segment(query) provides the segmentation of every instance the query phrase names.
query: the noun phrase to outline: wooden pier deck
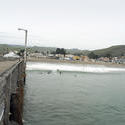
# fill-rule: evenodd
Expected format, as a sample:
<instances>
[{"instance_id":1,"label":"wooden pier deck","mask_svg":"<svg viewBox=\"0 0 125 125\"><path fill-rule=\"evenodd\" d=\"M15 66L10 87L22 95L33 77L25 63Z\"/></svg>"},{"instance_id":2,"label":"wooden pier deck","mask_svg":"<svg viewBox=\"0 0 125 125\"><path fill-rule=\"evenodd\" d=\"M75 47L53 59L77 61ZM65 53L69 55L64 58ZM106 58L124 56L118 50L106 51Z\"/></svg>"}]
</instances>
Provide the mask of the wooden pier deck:
<instances>
[{"instance_id":1,"label":"wooden pier deck","mask_svg":"<svg viewBox=\"0 0 125 125\"><path fill-rule=\"evenodd\" d=\"M0 74L8 69L18 62L18 60L14 61L0 61Z\"/></svg>"}]
</instances>

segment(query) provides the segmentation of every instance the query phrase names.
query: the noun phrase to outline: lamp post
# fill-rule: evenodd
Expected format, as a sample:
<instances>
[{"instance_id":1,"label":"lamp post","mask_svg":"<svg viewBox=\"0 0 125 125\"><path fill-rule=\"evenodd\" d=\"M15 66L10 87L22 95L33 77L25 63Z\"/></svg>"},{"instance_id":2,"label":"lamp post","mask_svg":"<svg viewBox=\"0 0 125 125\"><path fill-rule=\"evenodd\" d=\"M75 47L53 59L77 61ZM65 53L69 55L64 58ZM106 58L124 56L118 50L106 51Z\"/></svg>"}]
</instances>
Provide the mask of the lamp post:
<instances>
[{"instance_id":1,"label":"lamp post","mask_svg":"<svg viewBox=\"0 0 125 125\"><path fill-rule=\"evenodd\" d=\"M17 29L20 30L25 31L25 45L24 58L24 62L26 65L27 57L27 36L28 30L20 28Z\"/></svg>"}]
</instances>

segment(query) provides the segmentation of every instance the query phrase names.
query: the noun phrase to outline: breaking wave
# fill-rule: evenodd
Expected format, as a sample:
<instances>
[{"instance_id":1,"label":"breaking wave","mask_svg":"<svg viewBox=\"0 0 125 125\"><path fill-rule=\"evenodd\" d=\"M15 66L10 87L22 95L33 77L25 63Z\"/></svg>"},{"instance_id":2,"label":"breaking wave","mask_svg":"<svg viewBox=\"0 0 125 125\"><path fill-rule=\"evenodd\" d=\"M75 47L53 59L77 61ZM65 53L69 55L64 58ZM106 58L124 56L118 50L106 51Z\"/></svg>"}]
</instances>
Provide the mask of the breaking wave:
<instances>
[{"instance_id":1,"label":"breaking wave","mask_svg":"<svg viewBox=\"0 0 125 125\"><path fill-rule=\"evenodd\" d=\"M61 71L65 71L76 72L87 72L100 73L115 72L125 72L125 68L121 68L123 67L119 68L113 67L109 67L101 65L88 65L82 64L84 65L80 64L66 64L50 63L40 63L32 62L28 62L27 65L27 70L44 70L59 71L57 70Z\"/></svg>"}]
</instances>

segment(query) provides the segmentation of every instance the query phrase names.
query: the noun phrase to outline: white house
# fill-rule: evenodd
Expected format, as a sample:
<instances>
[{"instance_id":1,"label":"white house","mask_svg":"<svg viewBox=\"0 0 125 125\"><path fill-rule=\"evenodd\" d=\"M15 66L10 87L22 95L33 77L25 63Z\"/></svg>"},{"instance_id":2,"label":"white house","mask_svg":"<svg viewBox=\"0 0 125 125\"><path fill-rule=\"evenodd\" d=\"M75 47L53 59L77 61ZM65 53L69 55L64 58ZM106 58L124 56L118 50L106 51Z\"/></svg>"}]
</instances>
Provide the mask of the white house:
<instances>
[{"instance_id":1,"label":"white house","mask_svg":"<svg viewBox=\"0 0 125 125\"><path fill-rule=\"evenodd\" d=\"M4 55L3 57L8 58L10 57L15 58L19 58L19 56L13 52L9 52L9 53Z\"/></svg>"}]
</instances>

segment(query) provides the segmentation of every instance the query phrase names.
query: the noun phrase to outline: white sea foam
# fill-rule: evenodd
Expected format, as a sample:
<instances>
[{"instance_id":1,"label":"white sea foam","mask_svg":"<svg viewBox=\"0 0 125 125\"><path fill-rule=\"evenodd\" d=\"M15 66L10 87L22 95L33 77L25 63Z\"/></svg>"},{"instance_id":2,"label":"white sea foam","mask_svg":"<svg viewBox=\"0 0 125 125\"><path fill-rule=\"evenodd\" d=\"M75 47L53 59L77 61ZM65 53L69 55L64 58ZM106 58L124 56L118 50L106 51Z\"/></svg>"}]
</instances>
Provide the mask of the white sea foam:
<instances>
[{"instance_id":1,"label":"white sea foam","mask_svg":"<svg viewBox=\"0 0 125 125\"><path fill-rule=\"evenodd\" d=\"M92 72L99 73L114 72L125 72L125 68L122 68L108 67L100 65L87 65L83 64L85 65L75 64L77 65L73 64L64 64L48 63L40 63L32 62L28 62L27 65L27 70L47 70L58 71L56 70L64 71L79 72Z\"/></svg>"}]
</instances>

